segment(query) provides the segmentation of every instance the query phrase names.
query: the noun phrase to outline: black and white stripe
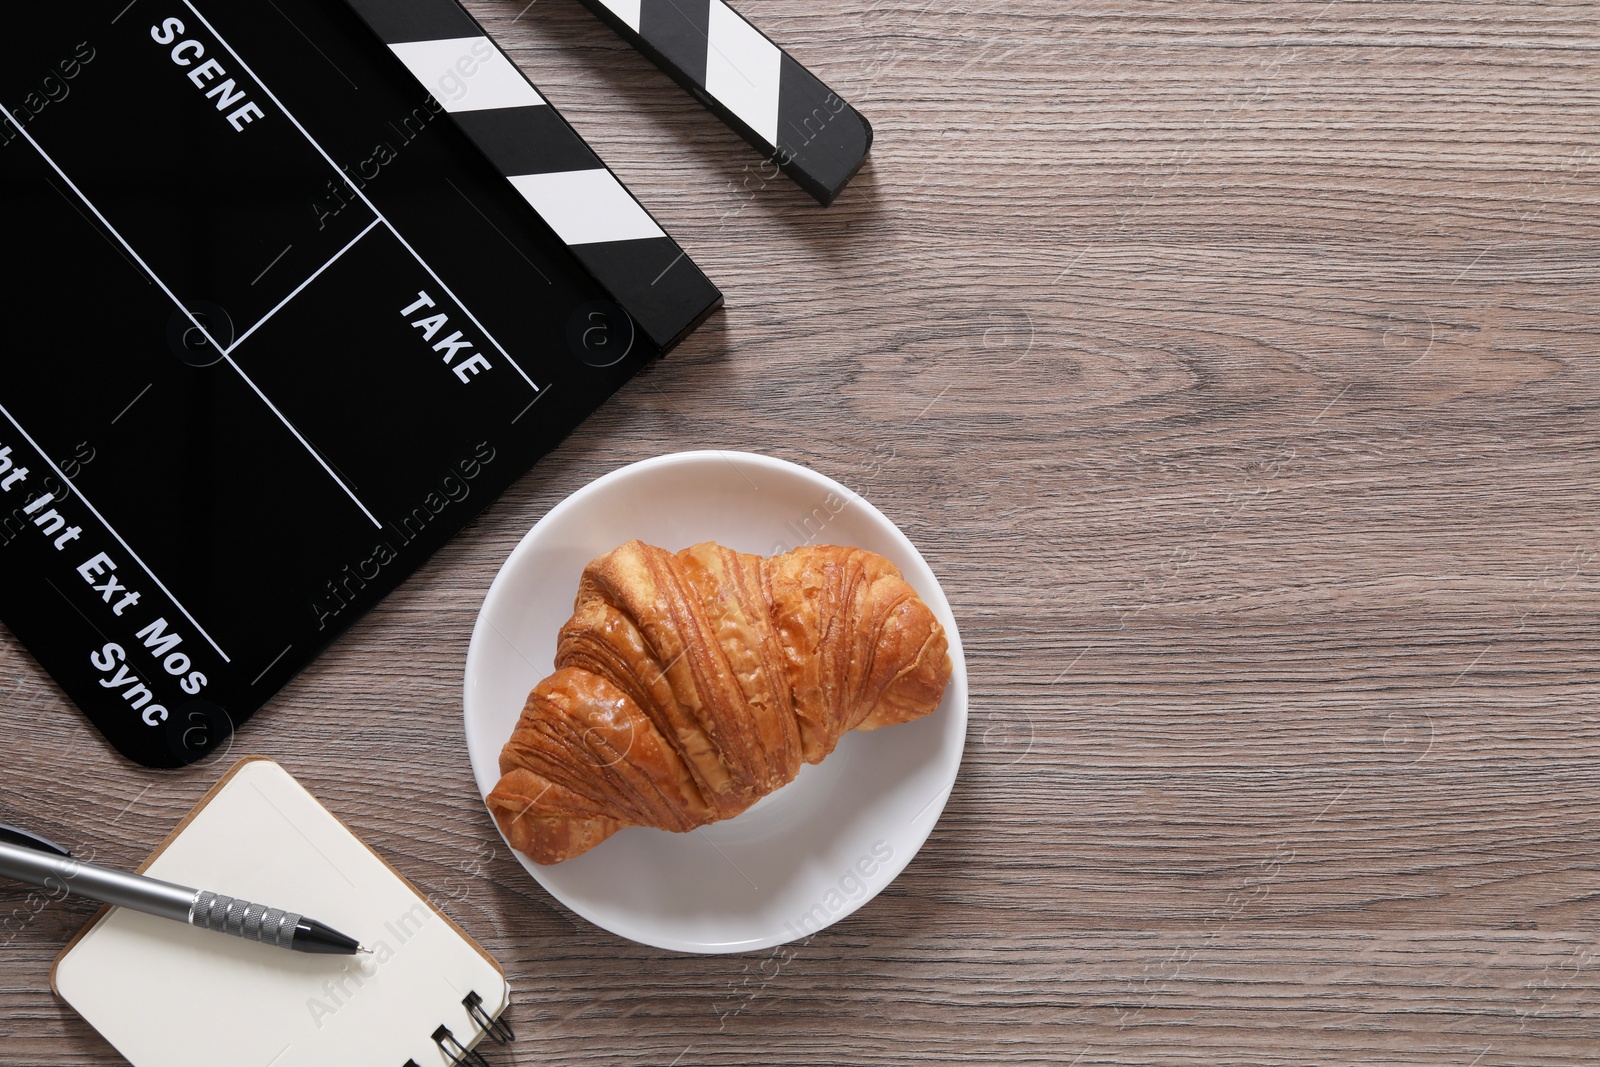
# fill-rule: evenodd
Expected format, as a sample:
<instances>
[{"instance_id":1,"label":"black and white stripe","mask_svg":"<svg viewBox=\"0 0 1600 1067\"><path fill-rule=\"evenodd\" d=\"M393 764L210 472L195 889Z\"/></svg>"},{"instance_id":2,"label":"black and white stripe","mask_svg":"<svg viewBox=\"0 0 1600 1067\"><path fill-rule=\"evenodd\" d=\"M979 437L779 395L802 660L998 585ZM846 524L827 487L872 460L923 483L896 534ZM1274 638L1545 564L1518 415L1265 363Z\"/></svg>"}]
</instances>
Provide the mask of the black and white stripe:
<instances>
[{"instance_id":1,"label":"black and white stripe","mask_svg":"<svg viewBox=\"0 0 1600 1067\"><path fill-rule=\"evenodd\" d=\"M831 204L863 164L872 142L872 128L863 116L722 0L582 0L593 11L711 109L822 204Z\"/></svg>"},{"instance_id":2,"label":"black and white stripe","mask_svg":"<svg viewBox=\"0 0 1600 1067\"><path fill-rule=\"evenodd\" d=\"M456 0L347 0L356 11L502 173L646 335L663 348L668 348L723 303L721 294L690 259Z\"/></svg>"}]
</instances>

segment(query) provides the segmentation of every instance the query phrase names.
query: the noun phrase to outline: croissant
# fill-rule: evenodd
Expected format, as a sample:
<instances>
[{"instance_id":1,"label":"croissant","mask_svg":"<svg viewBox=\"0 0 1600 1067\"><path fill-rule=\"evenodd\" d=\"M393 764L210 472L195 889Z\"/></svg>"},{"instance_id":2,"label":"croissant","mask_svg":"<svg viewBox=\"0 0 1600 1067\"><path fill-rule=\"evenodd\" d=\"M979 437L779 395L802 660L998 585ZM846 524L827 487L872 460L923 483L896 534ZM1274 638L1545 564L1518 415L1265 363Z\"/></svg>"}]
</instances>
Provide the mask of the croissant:
<instances>
[{"instance_id":1,"label":"croissant","mask_svg":"<svg viewBox=\"0 0 1600 1067\"><path fill-rule=\"evenodd\" d=\"M683 832L739 814L795 777L802 763L820 763L845 733L912 721L936 709L952 671L943 627L888 560L867 550L830 546L803 547L769 559L706 542L673 554L634 540L591 562L582 575L573 615L558 634L557 670L534 688L500 760L501 777L487 804L510 844L541 864L554 864L583 853L629 825Z\"/></svg>"}]
</instances>

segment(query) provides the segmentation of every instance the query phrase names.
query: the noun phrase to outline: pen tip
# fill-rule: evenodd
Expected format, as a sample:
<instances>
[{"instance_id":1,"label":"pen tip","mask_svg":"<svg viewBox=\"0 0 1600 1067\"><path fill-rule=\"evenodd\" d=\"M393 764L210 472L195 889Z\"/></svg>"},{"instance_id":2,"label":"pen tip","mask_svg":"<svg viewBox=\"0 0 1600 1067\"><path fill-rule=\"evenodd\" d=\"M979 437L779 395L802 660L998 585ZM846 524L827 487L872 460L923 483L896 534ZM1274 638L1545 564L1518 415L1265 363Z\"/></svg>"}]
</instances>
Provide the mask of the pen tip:
<instances>
[{"instance_id":1,"label":"pen tip","mask_svg":"<svg viewBox=\"0 0 1600 1067\"><path fill-rule=\"evenodd\" d=\"M357 951L358 954L364 954L371 955L372 951L364 946L359 946L358 944Z\"/></svg>"}]
</instances>

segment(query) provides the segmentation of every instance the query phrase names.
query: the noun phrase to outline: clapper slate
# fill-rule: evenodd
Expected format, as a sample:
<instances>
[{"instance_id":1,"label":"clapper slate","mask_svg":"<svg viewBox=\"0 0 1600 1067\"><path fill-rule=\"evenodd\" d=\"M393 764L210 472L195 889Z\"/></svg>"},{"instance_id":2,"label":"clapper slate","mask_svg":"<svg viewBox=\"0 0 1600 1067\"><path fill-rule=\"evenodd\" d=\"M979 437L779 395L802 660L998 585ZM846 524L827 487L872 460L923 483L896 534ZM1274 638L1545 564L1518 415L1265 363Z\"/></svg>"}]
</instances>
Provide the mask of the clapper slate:
<instances>
[{"instance_id":1,"label":"clapper slate","mask_svg":"<svg viewBox=\"0 0 1600 1067\"><path fill-rule=\"evenodd\" d=\"M0 43L0 187L7 210L8 356L0 370L0 617L121 752L149 766L178 766L209 753L343 630L407 576L665 346L618 306L633 298L606 285L562 226L559 198L531 204L343 0L88 0L17 8ZM688 329L721 301L714 289L689 286L642 314L658 325L676 315Z\"/></svg>"}]
</instances>

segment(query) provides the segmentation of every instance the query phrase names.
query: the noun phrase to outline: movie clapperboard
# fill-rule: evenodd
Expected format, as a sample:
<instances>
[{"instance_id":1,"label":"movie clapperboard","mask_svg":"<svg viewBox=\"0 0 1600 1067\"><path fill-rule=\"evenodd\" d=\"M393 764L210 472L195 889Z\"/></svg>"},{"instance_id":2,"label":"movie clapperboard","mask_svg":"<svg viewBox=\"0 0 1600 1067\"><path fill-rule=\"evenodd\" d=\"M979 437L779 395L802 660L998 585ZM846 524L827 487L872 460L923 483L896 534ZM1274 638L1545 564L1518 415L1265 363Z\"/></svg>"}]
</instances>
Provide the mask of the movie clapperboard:
<instances>
[{"instance_id":1,"label":"movie clapperboard","mask_svg":"<svg viewBox=\"0 0 1600 1067\"><path fill-rule=\"evenodd\" d=\"M668 350L722 303L719 292L454 0L89 0L16 6L0 49L0 180L6 211L8 337L0 374L0 617L120 752L147 766L182 766L208 754L370 606L387 594L647 362Z\"/></svg>"}]
</instances>

